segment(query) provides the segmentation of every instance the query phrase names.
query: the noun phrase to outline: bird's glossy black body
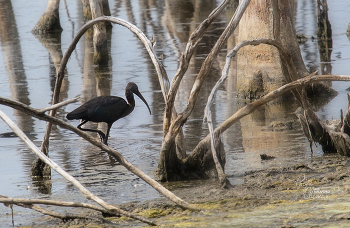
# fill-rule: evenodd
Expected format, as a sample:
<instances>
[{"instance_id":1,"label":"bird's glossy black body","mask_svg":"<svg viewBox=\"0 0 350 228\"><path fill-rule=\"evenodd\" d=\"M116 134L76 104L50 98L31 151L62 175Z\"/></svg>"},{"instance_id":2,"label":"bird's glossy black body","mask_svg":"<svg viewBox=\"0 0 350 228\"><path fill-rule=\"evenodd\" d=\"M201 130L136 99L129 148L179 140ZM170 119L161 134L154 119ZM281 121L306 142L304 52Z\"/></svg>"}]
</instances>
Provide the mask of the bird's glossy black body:
<instances>
[{"instance_id":1,"label":"bird's glossy black body","mask_svg":"<svg viewBox=\"0 0 350 228\"><path fill-rule=\"evenodd\" d=\"M130 114L133 109L133 107L129 105L123 98L114 96L100 96L92 99L88 101L73 111L67 114L67 119L71 120L74 119L80 119L89 121L94 122L107 122L105 123L113 122Z\"/></svg>"},{"instance_id":2,"label":"bird's glossy black body","mask_svg":"<svg viewBox=\"0 0 350 228\"><path fill-rule=\"evenodd\" d=\"M123 98L115 96L102 96L94 98L88 101L76 109L69 113L65 116L70 120L75 119L80 119L83 121L77 127L82 130L87 131L97 132L100 136L102 141L106 144L108 139L110 129L113 123L119 119L124 117L131 113L135 106L135 102L133 94L135 94L145 103L149 110L151 115L151 111L146 101L138 90L138 88L136 84L132 82L129 82L125 89L125 93L128 103ZM106 135L102 132L98 130L88 129L84 129L80 127L88 121L95 122L105 122L108 126Z\"/></svg>"}]
</instances>

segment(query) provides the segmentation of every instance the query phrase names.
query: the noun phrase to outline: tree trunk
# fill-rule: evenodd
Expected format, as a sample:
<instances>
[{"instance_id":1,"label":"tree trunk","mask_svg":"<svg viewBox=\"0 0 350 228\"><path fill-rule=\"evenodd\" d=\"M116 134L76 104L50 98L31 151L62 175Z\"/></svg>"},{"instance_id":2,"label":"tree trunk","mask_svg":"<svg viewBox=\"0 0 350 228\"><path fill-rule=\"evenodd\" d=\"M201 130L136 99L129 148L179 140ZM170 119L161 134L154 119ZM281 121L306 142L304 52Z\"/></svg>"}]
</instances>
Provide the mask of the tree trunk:
<instances>
[{"instance_id":1,"label":"tree trunk","mask_svg":"<svg viewBox=\"0 0 350 228\"><path fill-rule=\"evenodd\" d=\"M107 36L106 27L105 23L99 23L95 25L94 26L94 34L93 38L94 50L94 56L93 60L95 65L102 66L107 66L109 61L109 57L107 41ZM98 17L103 16L103 7L102 0L90 0L89 2L90 4L92 19L94 19Z\"/></svg>"},{"instance_id":2,"label":"tree trunk","mask_svg":"<svg viewBox=\"0 0 350 228\"><path fill-rule=\"evenodd\" d=\"M308 74L300 52L300 49L297 42L294 24L294 5L293 1L288 1L282 0L276 1L274 9L280 12L275 14L279 17L275 19L272 10L272 5L270 0L266 1L252 1L242 18L239 29L238 42L260 38L276 39L280 41L282 46L286 49L291 56L300 78ZM276 48L268 45L261 45L246 47L239 51L237 59L237 91L242 97L257 98L283 85L286 81L284 75L285 71L281 59L280 55Z\"/></svg>"},{"instance_id":3,"label":"tree trunk","mask_svg":"<svg viewBox=\"0 0 350 228\"><path fill-rule=\"evenodd\" d=\"M60 0L49 0L47 8L45 12L44 12L35 26L32 30L33 33L36 34L48 33L57 32L61 32L62 28L60 24L59 11L59 6Z\"/></svg>"}]
</instances>

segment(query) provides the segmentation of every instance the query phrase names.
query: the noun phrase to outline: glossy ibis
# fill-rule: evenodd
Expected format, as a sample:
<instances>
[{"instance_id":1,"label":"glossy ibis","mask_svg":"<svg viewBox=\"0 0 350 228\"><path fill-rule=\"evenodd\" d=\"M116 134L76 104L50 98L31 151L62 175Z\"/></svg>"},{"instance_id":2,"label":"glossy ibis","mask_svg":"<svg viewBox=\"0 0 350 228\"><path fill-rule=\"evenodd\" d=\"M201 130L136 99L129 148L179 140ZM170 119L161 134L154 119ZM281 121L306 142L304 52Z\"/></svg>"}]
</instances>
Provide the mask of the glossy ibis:
<instances>
[{"instance_id":1,"label":"glossy ibis","mask_svg":"<svg viewBox=\"0 0 350 228\"><path fill-rule=\"evenodd\" d=\"M125 89L125 94L128 104L124 99L120 97L114 96L102 96L96 97L88 101L76 109L66 115L67 120L77 119L81 119L83 121L76 127L79 129L85 131L97 132L106 146L111 126L115 121L128 115L132 112L135 106L134 93L145 103L149 110L151 115L151 111L149 105L139 91L137 86L134 82L129 82ZM106 136L101 130L85 129L80 127L89 121L94 122L105 122L108 126Z\"/></svg>"}]
</instances>

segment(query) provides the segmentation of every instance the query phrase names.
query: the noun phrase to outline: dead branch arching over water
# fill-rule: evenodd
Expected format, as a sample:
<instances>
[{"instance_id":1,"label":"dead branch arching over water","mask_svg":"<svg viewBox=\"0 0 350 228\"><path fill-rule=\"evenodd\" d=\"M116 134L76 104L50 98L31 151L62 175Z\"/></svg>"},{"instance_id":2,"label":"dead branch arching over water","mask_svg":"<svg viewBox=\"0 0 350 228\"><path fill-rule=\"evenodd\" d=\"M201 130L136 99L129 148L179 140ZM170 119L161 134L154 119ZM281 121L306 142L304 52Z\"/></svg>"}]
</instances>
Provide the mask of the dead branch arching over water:
<instances>
[{"instance_id":1,"label":"dead branch arching over water","mask_svg":"<svg viewBox=\"0 0 350 228\"><path fill-rule=\"evenodd\" d=\"M196 206L190 204L184 201L162 186L129 162L118 152L110 148L74 127L54 117L56 113L57 105L55 106L59 100L59 96L65 69L69 58L81 37L90 27L99 22L112 22L126 27L136 35L143 43L149 54L151 59L154 64L160 81L162 81L162 90L165 91L165 87L169 86L169 81L164 68L154 53L152 45L148 38L144 35L140 29L128 22L118 18L103 16L88 22L79 30L62 59L57 75L52 102L53 106L47 109L39 110L39 111L21 103L2 98L0 103L9 106L27 113L37 118L47 121L47 125L42 146L47 155L48 151L48 145L52 124L58 125L64 128L71 130L94 145L99 147L114 157L121 164L149 184L159 192L173 201L173 202L186 209L199 210ZM65 178L74 182L74 185L80 189L84 196L95 201L105 208L113 213L117 212L126 216L140 220L152 225L155 224L151 221L131 214L123 211L113 206L108 204L94 195L82 186L79 182L75 181L73 177L68 174ZM62 175L65 173L63 170L50 160L32 144L30 148L43 160ZM17 127L13 123L5 114L1 112L1 117L14 128ZM28 139L25 135L21 135L21 131L17 128L16 132L29 144ZM47 115L42 112L50 110L50 115Z\"/></svg>"}]
</instances>

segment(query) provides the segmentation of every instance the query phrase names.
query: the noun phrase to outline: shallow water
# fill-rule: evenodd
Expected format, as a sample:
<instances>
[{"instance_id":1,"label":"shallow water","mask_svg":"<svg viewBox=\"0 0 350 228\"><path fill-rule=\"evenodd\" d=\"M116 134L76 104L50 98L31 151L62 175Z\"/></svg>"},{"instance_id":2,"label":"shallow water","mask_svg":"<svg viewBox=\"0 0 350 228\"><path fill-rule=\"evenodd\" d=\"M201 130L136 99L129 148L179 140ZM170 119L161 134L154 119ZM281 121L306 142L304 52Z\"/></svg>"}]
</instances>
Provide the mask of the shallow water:
<instances>
[{"instance_id":1,"label":"shallow water","mask_svg":"<svg viewBox=\"0 0 350 228\"><path fill-rule=\"evenodd\" d=\"M95 72L92 63L91 42L85 38L80 41L67 66L67 76L63 84L61 98L66 99L81 94L81 101L59 109L59 117L63 119L66 113L95 96L109 94L124 97L124 88L129 81L135 82L152 109L152 115L149 115L146 106L136 98L136 108L129 116L117 121L111 129L109 145L119 151L132 163L151 176L156 168L162 137L162 122L164 103L155 71L140 42L127 29L114 25L112 30L110 70L103 72ZM47 1L25 2L27 1L2 1L0 6L1 14L10 20L0 22L9 32L1 35L0 58L0 96L14 99L38 108L49 106L52 94L55 71L54 63L48 51L30 31L46 8ZM292 112L297 108L295 104L282 105L274 104L260 109L233 126L223 135L227 155L226 172L232 183L241 183L244 172L274 166L283 166L312 159L309 144L299 127L277 132L268 126L274 122L298 121ZM69 131L58 127L53 130L50 143L50 158L76 178L92 192L111 204L155 199L161 197L157 192L119 165L112 162L106 153L100 151ZM155 36L157 42L156 49L157 55L164 57L163 63L171 80L177 68L178 58L184 47L190 33L210 12L217 5L216 1L199 1L195 7L188 2L183 6L174 1L110 1L111 15L130 21L138 26L149 37ZM35 157L17 137L12 134L10 128L0 120L0 169L1 195L22 198L39 198L87 202L78 190L53 171L48 190L41 182L32 180L30 170L32 161ZM345 33L350 17L347 13L350 7L348 0L329 2L329 15L333 31L333 46L331 58L332 74L349 74L348 68L350 43ZM186 150L191 151L201 138L208 134L207 127L202 121L204 105L214 83L219 76L224 63L226 49L215 63L211 75L205 84L193 114L185 126L186 142ZM178 111L185 107L189 91L203 60L226 23L227 17L233 13L228 11L219 20L204 39L196 53L180 89L176 104ZM83 24L81 1L72 3L61 1L60 9L61 25L64 29L61 36L62 52L66 50L73 36ZM229 79L218 93L213 109L214 124L218 125L242 106L242 101L237 101L232 79ZM29 136L39 148L45 129L45 123L1 105L1 109ZM346 91L350 83L339 82L332 85L340 94L317 112L325 119L338 119L340 108L346 109ZM298 1L297 20L297 31L308 36L315 36L315 17L312 4L301 5L306 1ZM310 39L300 47L308 69L312 70L321 68L317 42ZM26 209L14 206L15 226L28 225L42 215ZM11 210L1 204L0 209L0 222L5 226L11 226ZM260 157L262 153L277 156L273 161L261 162ZM314 156L323 156L319 147L314 149ZM69 121L72 125L77 125L79 121ZM232 42L227 46L233 46Z\"/></svg>"}]
</instances>

